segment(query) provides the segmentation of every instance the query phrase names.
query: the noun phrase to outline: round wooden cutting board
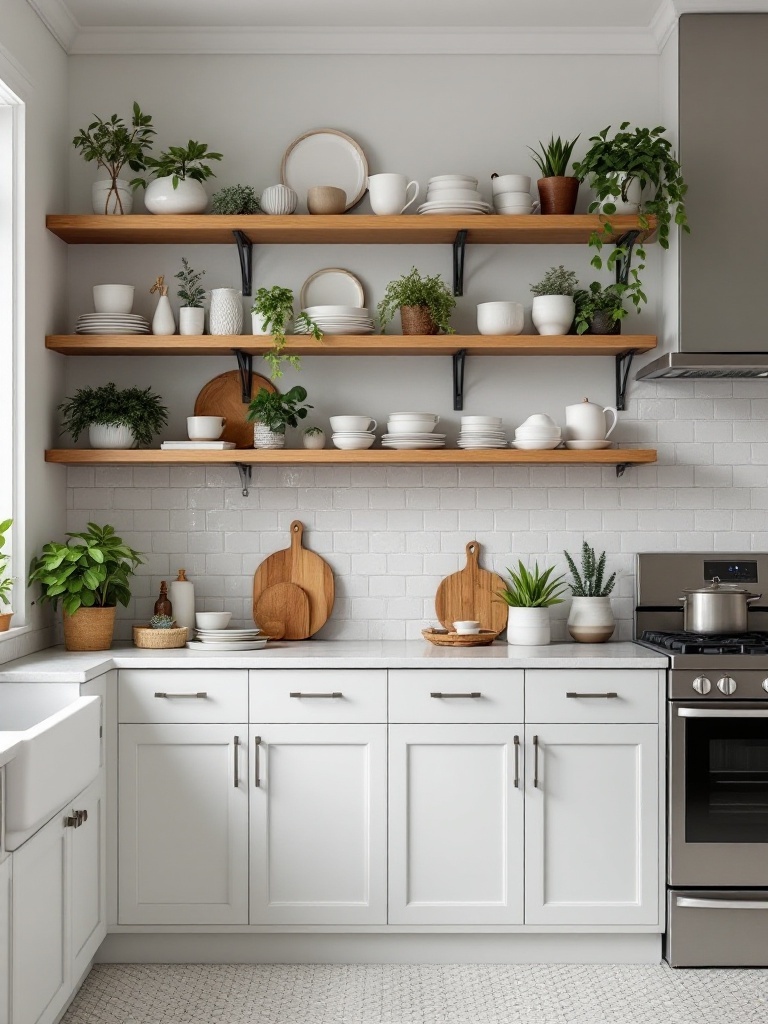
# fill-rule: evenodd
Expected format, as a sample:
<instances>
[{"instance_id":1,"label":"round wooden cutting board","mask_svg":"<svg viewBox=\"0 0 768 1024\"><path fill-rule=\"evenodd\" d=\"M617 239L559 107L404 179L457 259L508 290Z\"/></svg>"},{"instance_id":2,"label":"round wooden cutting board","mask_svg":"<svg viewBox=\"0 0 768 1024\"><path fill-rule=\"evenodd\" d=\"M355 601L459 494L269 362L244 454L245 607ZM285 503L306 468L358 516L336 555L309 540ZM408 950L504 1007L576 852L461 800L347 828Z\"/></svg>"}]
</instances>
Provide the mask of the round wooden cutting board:
<instances>
[{"instance_id":1,"label":"round wooden cutting board","mask_svg":"<svg viewBox=\"0 0 768 1024\"><path fill-rule=\"evenodd\" d=\"M264 633L274 639L301 640L310 637L310 609L308 596L300 587L292 583L278 583L265 589L254 603L253 615L256 623Z\"/></svg>"},{"instance_id":2,"label":"round wooden cutting board","mask_svg":"<svg viewBox=\"0 0 768 1024\"><path fill-rule=\"evenodd\" d=\"M507 606L497 594L505 585L503 580L496 574L480 568L479 561L481 546L477 541L471 541L466 545L467 561L465 568L443 580L437 590L435 601L436 614L442 626L452 631L454 621L467 620L478 620L482 629L488 629L498 633L507 626Z\"/></svg>"},{"instance_id":3,"label":"round wooden cutting board","mask_svg":"<svg viewBox=\"0 0 768 1024\"><path fill-rule=\"evenodd\" d=\"M194 416L206 416L210 415L226 417L227 421L221 440L234 442L237 448L253 448L253 423L247 421L248 404L242 402L242 384L239 369L223 373L205 384L195 400ZM266 378L255 373L252 378L251 397L255 396L262 387L272 393L278 389Z\"/></svg>"}]
</instances>

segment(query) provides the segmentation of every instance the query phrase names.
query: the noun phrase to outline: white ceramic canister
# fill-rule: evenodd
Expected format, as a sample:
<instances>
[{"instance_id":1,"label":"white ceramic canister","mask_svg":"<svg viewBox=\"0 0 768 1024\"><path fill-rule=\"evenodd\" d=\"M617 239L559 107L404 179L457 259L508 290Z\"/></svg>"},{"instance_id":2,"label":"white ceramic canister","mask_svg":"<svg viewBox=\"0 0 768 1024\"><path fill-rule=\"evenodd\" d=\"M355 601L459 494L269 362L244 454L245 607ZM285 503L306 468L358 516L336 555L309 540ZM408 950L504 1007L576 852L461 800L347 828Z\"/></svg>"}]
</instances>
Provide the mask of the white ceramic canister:
<instances>
[{"instance_id":1,"label":"white ceramic canister","mask_svg":"<svg viewBox=\"0 0 768 1024\"><path fill-rule=\"evenodd\" d=\"M112 183L111 179L100 179L92 184L92 209L95 214L110 215L131 214L133 206L133 193L127 180L118 178L115 182L116 189Z\"/></svg>"},{"instance_id":2,"label":"white ceramic canister","mask_svg":"<svg viewBox=\"0 0 768 1024\"><path fill-rule=\"evenodd\" d=\"M187 336L198 336L204 334L205 316L205 311L203 307L182 306L179 310L179 334Z\"/></svg>"},{"instance_id":3,"label":"white ceramic canister","mask_svg":"<svg viewBox=\"0 0 768 1024\"><path fill-rule=\"evenodd\" d=\"M90 447L94 449L103 449L124 450L133 448L136 443L132 430L128 426L113 424L100 424L92 423L88 429Z\"/></svg>"},{"instance_id":4,"label":"white ceramic canister","mask_svg":"<svg viewBox=\"0 0 768 1024\"><path fill-rule=\"evenodd\" d=\"M239 335L242 329L243 319L242 298L240 292L233 288L214 288L211 292L209 323L210 335Z\"/></svg>"},{"instance_id":5,"label":"white ceramic canister","mask_svg":"<svg viewBox=\"0 0 768 1024\"><path fill-rule=\"evenodd\" d=\"M148 183L145 193L145 206L148 212L154 214L196 214L205 212L208 204L208 198L202 183L192 178L178 179L176 188L173 187L173 176L165 176L153 179Z\"/></svg>"},{"instance_id":6,"label":"white ceramic canister","mask_svg":"<svg viewBox=\"0 0 768 1024\"><path fill-rule=\"evenodd\" d=\"M508 607L507 641L509 645L533 646L548 645L551 641L551 630L549 609L545 607Z\"/></svg>"},{"instance_id":7,"label":"white ceramic canister","mask_svg":"<svg viewBox=\"0 0 768 1024\"><path fill-rule=\"evenodd\" d=\"M186 627L192 630L195 626L195 605L194 584L186 579L186 569L178 569L178 578L170 583L169 596L173 610L173 616L178 627Z\"/></svg>"},{"instance_id":8,"label":"white ceramic canister","mask_svg":"<svg viewBox=\"0 0 768 1024\"><path fill-rule=\"evenodd\" d=\"M615 629L615 621L610 602L610 596L574 596L567 622L568 632L575 641L583 643L603 643L610 639Z\"/></svg>"},{"instance_id":9,"label":"white ceramic canister","mask_svg":"<svg viewBox=\"0 0 768 1024\"><path fill-rule=\"evenodd\" d=\"M570 440L582 440L587 441L607 439L616 427L618 419L618 413L615 407L601 407L584 397L583 402L566 407L566 437ZM606 414L610 414L613 418L610 428L606 428Z\"/></svg>"}]
</instances>

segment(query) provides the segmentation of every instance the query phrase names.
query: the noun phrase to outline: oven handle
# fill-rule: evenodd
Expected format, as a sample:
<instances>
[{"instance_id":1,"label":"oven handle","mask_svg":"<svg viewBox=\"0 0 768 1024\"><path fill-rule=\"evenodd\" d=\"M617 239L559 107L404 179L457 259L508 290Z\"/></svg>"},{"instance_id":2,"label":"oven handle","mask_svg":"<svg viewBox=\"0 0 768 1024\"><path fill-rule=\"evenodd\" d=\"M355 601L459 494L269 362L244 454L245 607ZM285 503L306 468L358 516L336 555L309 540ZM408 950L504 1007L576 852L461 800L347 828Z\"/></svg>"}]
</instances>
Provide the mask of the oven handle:
<instances>
[{"instance_id":1,"label":"oven handle","mask_svg":"<svg viewBox=\"0 0 768 1024\"><path fill-rule=\"evenodd\" d=\"M753 909L768 910L768 901L750 900L710 899L702 898L682 897L678 896L676 899L676 905L680 907L711 909Z\"/></svg>"},{"instance_id":2,"label":"oven handle","mask_svg":"<svg viewBox=\"0 0 768 1024\"><path fill-rule=\"evenodd\" d=\"M768 718L768 707L757 709L741 709L733 708L713 709L693 707L679 707L677 711L678 717L691 718Z\"/></svg>"}]
</instances>

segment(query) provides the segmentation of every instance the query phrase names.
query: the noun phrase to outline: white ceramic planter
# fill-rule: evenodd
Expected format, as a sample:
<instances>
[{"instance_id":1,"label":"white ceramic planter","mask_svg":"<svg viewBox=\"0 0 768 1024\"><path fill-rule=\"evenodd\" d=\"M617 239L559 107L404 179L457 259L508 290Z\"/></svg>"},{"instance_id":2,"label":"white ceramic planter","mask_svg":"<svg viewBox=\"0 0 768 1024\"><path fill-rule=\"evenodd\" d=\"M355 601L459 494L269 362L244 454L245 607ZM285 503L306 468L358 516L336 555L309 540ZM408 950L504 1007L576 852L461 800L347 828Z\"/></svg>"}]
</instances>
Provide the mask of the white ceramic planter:
<instances>
[{"instance_id":1,"label":"white ceramic planter","mask_svg":"<svg viewBox=\"0 0 768 1024\"><path fill-rule=\"evenodd\" d=\"M276 449L283 449L285 446L285 433L274 432L264 425L257 422L254 425L254 448L271 450Z\"/></svg>"},{"instance_id":2,"label":"white ceramic planter","mask_svg":"<svg viewBox=\"0 0 768 1024\"><path fill-rule=\"evenodd\" d=\"M549 609L536 607L532 608L525 607L517 608L510 607L508 611L507 640L509 645L532 646L548 645L551 641L551 633Z\"/></svg>"},{"instance_id":3,"label":"white ceramic planter","mask_svg":"<svg viewBox=\"0 0 768 1024\"><path fill-rule=\"evenodd\" d=\"M148 212L154 214L193 214L202 213L206 210L208 203L208 198L202 184L194 179L179 180L174 190L172 175L153 179L148 183L145 193L145 206Z\"/></svg>"},{"instance_id":4,"label":"white ceramic planter","mask_svg":"<svg viewBox=\"0 0 768 1024\"><path fill-rule=\"evenodd\" d=\"M184 306L179 308L179 334L188 336L195 335L204 335L205 311L203 307L198 307Z\"/></svg>"},{"instance_id":5,"label":"white ceramic planter","mask_svg":"<svg viewBox=\"0 0 768 1024\"><path fill-rule=\"evenodd\" d=\"M167 295L164 295L159 298L155 313L153 317L152 326L152 334L158 336L167 336L175 334L176 329L176 325L169 299Z\"/></svg>"},{"instance_id":6,"label":"white ceramic planter","mask_svg":"<svg viewBox=\"0 0 768 1024\"><path fill-rule=\"evenodd\" d=\"M110 215L131 214L133 206L133 193L127 180L116 178L117 192L113 189L111 180L100 179L92 184L92 209L95 214L106 214Z\"/></svg>"},{"instance_id":7,"label":"white ceramic planter","mask_svg":"<svg viewBox=\"0 0 768 1024\"><path fill-rule=\"evenodd\" d=\"M288 215L295 212L298 201L298 195L294 189L282 184L270 186L263 190L260 200L260 205L263 212L269 215Z\"/></svg>"},{"instance_id":8,"label":"white ceramic planter","mask_svg":"<svg viewBox=\"0 0 768 1024\"><path fill-rule=\"evenodd\" d=\"M610 639L615 629L615 621L610 602L610 596L594 597L574 596L567 623L568 632L575 641L583 643L603 643Z\"/></svg>"},{"instance_id":9,"label":"white ceramic planter","mask_svg":"<svg viewBox=\"0 0 768 1024\"><path fill-rule=\"evenodd\" d=\"M310 434L305 432L303 435L303 445L306 450L319 450L324 448L326 443L326 436L323 430Z\"/></svg>"},{"instance_id":10,"label":"white ceramic planter","mask_svg":"<svg viewBox=\"0 0 768 1024\"><path fill-rule=\"evenodd\" d=\"M231 288L216 288L211 291L209 322L209 330L211 335L239 335L242 329L243 318L242 301L241 293L237 289Z\"/></svg>"},{"instance_id":11,"label":"white ceramic planter","mask_svg":"<svg viewBox=\"0 0 768 1024\"><path fill-rule=\"evenodd\" d=\"M616 174L616 188L614 194L615 198L604 200L602 206L606 202L614 203L616 208L616 214L625 215L637 214L640 208L642 199L642 188L638 178L632 176L625 188L626 202L622 196L622 187L627 177L627 174Z\"/></svg>"},{"instance_id":12,"label":"white ceramic planter","mask_svg":"<svg viewBox=\"0 0 768 1024\"><path fill-rule=\"evenodd\" d=\"M540 335L565 335L570 331L575 315L575 303L572 297L560 295L534 296L532 308L532 320Z\"/></svg>"},{"instance_id":13,"label":"white ceramic planter","mask_svg":"<svg viewBox=\"0 0 768 1024\"><path fill-rule=\"evenodd\" d=\"M135 445L135 439L132 431L127 426L108 424L91 424L88 431L90 447L94 449L132 449Z\"/></svg>"},{"instance_id":14,"label":"white ceramic planter","mask_svg":"<svg viewBox=\"0 0 768 1024\"><path fill-rule=\"evenodd\" d=\"M262 313L258 313L251 311L252 335L265 336L272 335L272 329L263 329L264 320L264 316Z\"/></svg>"},{"instance_id":15,"label":"white ceramic planter","mask_svg":"<svg viewBox=\"0 0 768 1024\"><path fill-rule=\"evenodd\" d=\"M483 335L517 335L521 333L524 325L524 306L520 303L509 301L492 301L478 304L477 309L477 322L479 333Z\"/></svg>"}]
</instances>

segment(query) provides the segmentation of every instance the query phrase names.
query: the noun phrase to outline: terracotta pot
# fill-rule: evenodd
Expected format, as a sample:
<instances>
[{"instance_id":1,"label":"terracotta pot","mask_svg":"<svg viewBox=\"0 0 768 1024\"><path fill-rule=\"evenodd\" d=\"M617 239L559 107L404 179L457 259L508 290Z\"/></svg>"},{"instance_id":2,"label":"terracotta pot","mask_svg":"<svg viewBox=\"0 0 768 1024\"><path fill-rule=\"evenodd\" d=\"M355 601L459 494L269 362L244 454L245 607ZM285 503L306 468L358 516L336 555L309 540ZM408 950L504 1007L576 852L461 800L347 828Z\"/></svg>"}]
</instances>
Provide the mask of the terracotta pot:
<instances>
[{"instance_id":1,"label":"terracotta pot","mask_svg":"<svg viewBox=\"0 0 768 1024\"><path fill-rule=\"evenodd\" d=\"M401 306L400 310L403 335L435 335L440 332L432 317L428 306Z\"/></svg>"},{"instance_id":2,"label":"terracotta pot","mask_svg":"<svg viewBox=\"0 0 768 1024\"><path fill-rule=\"evenodd\" d=\"M9 630L13 613L0 613L0 632L4 632Z\"/></svg>"},{"instance_id":3,"label":"terracotta pot","mask_svg":"<svg viewBox=\"0 0 768 1024\"><path fill-rule=\"evenodd\" d=\"M579 179L575 177L556 176L539 179L537 183L540 199L542 215L572 215L575 210L579 186Z\"/></svg>"},{"instance_id":4,"label":"terracotta pot","mask_svg":"<svg viewBox=\"0 0 768 1024\"><path fill-rule=\"evenodd\" d=\"M111 648L114 631L116 607L86 608L82 607L72 615L64 612L63 617L65 649L69 651L101 651Z\"/></svg>"}]
</instances>

